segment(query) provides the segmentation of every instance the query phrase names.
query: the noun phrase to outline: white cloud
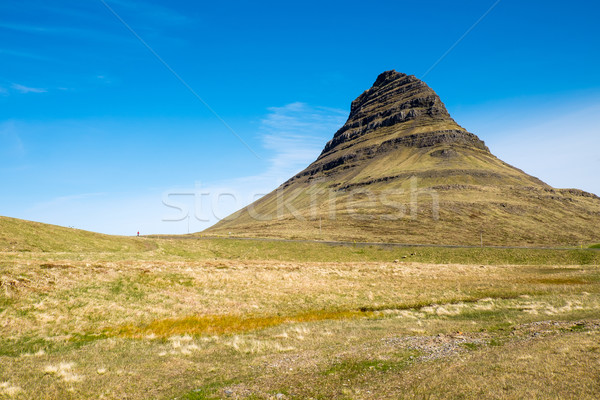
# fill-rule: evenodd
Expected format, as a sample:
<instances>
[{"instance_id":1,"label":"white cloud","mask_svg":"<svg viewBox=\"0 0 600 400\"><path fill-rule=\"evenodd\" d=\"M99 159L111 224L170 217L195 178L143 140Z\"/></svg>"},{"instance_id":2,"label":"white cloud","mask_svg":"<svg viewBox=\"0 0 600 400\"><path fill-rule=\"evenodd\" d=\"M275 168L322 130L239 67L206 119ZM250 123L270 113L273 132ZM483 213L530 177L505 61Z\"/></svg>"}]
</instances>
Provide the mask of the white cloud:
<instances>
[{"instance_id":1,"label":"white cloud","mask_svg":"<svg viewBox=\"0 0 600 400\"><path fill-rule=\"evenodd\" d=\"M30 87L15 83L11 85L11 88L19 92L24 94L31 93L44 93L48 90L41 88Z\"/></svg>"}]
</instances>

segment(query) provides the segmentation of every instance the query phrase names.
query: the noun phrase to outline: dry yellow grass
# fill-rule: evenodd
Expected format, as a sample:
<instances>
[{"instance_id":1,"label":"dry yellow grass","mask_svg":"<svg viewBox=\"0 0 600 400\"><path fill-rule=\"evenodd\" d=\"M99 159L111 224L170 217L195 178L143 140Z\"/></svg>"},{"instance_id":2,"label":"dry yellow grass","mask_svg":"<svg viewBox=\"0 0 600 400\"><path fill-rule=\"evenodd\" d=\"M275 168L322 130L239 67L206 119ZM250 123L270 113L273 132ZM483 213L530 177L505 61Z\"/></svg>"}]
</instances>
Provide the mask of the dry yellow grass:
<instances>
[{"instance_id":1,"label":"dry yellow grass","mask_svg":"<svg viewBox=\"0 0 600 400\"><path fill-rule=\"evenodd\" d=\"M548 340L572 340L595 335L600 306L599 273L596 265L531 266L480 264L442 264L382 261L360 262L305 262L278 260L235 260L176 256L176 250L160 253L168 245L157 240L157 250L140 253L0 253L0 398L79 399L83 398L130 399L161 398L270 398L280 392L289 398L398 398L400 392L387 389L398 386L407 397L444 397L441 388L457 380L455 364L479 377L476 368L460 362L478 357L491 379L520 371L494 369L496 355L505 357L506 368L511 364L509 354L527 354L534 358L546 359L547 346L530 347L522 340L530 334L522 324L547 320L561 323L541 335ZM594 359L577 350L572 374L594 372ZM532 362L522 371L548 375L544 366ZM530 393L524 382L511 389L513 398ZM195 244L191 242L169 242L168 246L180 246L185 255ZM424 386L417 378L429 370L436 378ZM557 393L568 393L570 386L556 381ZM501 386L489 386L490 397L503 393ZM476 396L460 386L453 394ZM572 393L598 393L591 383L585 391ZM567 357L555 357L558 366Z\"/></svg>"},{"instance_id":2,"label":"dry yellow grass","mask_svg":"<svg viewBox=\"0 0 600 400\"><path fill-rule=\"evenodd\" d=\"M365 311L312 311L290 316L251 316L223 315L207 315L160 319L140 326L130 325L121 326L112 331L108 331L109 334L127 337L138 338L148 337L167 338L178 335L219 335L241 333L277 326L277 325L330 320L349 319L373 316L373 312Z\"/></svg>"}]
</instances>

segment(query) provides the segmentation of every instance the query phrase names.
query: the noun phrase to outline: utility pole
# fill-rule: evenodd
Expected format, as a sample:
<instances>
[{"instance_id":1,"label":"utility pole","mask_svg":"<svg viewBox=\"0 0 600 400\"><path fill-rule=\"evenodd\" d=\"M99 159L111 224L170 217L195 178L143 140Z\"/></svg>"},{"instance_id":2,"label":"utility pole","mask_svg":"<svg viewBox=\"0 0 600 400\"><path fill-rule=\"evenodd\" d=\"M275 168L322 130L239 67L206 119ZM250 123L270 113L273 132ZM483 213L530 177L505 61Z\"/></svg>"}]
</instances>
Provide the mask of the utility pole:
<instances>
[{"instance_id":1,"label":"utility pole","mask_svg":"<svg viewBox=\"0 0 600 400\"><path fill-rule=\"evenodd\" d=\"M322 234L322 218L320 215L319 220L319 233L321 237Z\"/></svg>"},{"instance_id":2,"label":"utility pole","mask_svg":"<svg viewBox=\"0 0 600 400\"><path fill-rule=\"evenodd\" d=\"M480 243L482 249L483 247L483 230L481 230L480 233Z\"/></svg>"}]
</instances>

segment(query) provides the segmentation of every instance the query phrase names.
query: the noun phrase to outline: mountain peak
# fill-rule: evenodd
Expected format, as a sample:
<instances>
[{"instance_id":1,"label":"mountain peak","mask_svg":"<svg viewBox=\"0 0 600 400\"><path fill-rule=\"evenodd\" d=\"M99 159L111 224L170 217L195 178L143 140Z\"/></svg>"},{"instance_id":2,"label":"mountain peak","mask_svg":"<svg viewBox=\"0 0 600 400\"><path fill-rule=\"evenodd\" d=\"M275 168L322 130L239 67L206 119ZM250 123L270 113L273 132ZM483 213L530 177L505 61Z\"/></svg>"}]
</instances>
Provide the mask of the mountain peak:
<instances>
[{"instance_id":1,"label":"mountain peak","mask_svg":"<svg viewBox=\"0 0 600 400\"><path fill-rule=\"evenodd\" d=\"M394 70L387 70L389 71L385 71L379 75L373 85L373 87L378 87L383 86L388 83L394 80L403 78L407 76L406 74L398 72Z\"/></svg>"},{"instance_id":2,"label":"mountain peak","mask_svg":"<svg viewBox=\"0 0 600 400\"><path fill-rule=\"evenodd\" d=\"M367 135L381 128L390 127L388 135L395 136L417 129L419 132L452 131L468 133L452 119L445 106L437 94L425 83L414 76L398 72L394 70L382 72L377 78L372 87L365 91L352 102L349 116L346 122L335 134L333 138L325 147L323 154L328 152L340 145Z\"/></svg>"}]
</instances>

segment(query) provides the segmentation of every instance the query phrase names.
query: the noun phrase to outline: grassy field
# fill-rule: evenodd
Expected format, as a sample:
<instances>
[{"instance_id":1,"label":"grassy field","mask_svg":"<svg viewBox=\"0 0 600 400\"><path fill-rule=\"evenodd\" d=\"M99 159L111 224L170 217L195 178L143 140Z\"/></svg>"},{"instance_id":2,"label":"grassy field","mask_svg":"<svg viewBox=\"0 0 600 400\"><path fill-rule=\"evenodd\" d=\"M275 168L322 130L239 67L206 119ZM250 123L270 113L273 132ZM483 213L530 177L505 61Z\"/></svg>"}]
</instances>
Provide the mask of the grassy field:
<instances>
[{"instance_id":1,"label":"grassy field","mask_svg":"<svg viewBox=\"0 0 600 400\"><path fill-rule=\"evenodd\" d=\"M78 251L56 242L51 249L32 232L20 251L5 248L0 254L0 398L31 399L214 399L218 398L277 399L520 398L597 398L600 394L600 290L599 251L578 249L563 250L414 248L391 248L219 239L160 239L103 237L76 232Z\"/></svg>"},{"instance_id":2,"label":"grassy field","mask_svg":"<svg viewBox=\"0 0 600 400\"><path fill-rule=\"evenodd\" d=\"M4 217L0 216L0 251L7 252L29 252L33 251L42 252L96 252L100 251L115 252L127 252L148 250L150 243L137 241L133 238L106 235L75 229Z\"/></svg>"}]
</instances>

